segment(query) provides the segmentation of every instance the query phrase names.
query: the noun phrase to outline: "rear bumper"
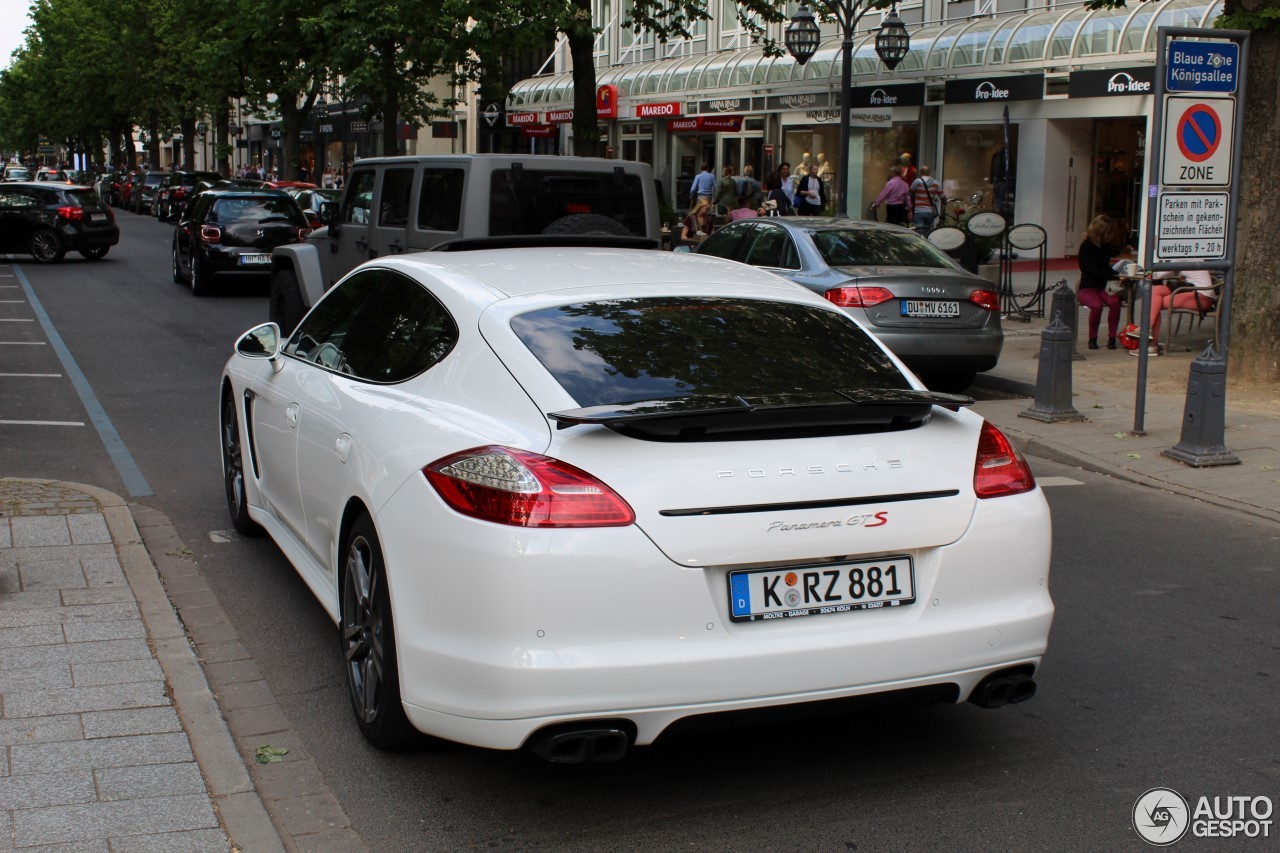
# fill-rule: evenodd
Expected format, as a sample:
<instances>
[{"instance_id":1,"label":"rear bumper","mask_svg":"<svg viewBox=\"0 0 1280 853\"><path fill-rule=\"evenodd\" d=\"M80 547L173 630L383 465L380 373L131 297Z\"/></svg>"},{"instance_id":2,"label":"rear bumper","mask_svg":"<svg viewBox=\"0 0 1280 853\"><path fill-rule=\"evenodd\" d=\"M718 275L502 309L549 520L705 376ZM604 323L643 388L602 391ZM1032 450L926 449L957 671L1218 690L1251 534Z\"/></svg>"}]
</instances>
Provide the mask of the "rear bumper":
<instances>
[{"instance_id":1,"label":"rear bumper","mask_svg":"<svg viewBox=\"0 0 1280 853\"><path fill-rule=\"evenodd\" d=\"M991 672L1020 664L1038 665L1046 648L1054 610L1048 591L1050 535L1047 509L1040 491L1004 498L998 509L979 501L969 531L953 544L914 552L917 601L911 606L765 622L733 623L728 617L727 569L682 566L669 561L636 526L588 531L509 531L477 521L435 517L446 512L421 478L414 478L377 513L379 529L400 531L396 537L382 536L393 600L402 697L413 725L430 734L487 748L517 748L535 731L552 723L623 718L636 725L638 744L650 743L668 726L683 717L871 694L937 684L955 684L961 701Z\"/></svg>"}]
</instances>

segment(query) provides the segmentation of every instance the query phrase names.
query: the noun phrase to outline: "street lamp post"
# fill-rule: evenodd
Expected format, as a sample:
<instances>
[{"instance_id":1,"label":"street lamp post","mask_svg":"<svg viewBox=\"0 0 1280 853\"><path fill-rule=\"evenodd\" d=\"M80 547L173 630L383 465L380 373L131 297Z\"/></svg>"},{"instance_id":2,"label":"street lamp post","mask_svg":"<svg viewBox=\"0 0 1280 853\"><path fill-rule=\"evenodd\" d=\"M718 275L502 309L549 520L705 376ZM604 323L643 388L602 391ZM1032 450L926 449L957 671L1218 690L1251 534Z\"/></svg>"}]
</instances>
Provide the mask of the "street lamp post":
<instances>
[{"instance_id":1,"label":"street lamp post","mask_svg":"<svg viewBox=\"0 0 1280 853\"><path fill-rule=\"evenodd\" d=\"M820 5L835 18L841 28L842 42L842 64L840 113L838 185L836 197L836 216L843 218L848 216L849 136L849 112L852 95L851 71L854 33L860 20L873 6L873 0L816 0ZM788 50L802 67L816 53L820 39L819 27L808 5L801 5L785 32L785 43ZM892 70L904 59L910 47L910 38L905 25L898 16L895 5L882 23L875 39L876 52L887 68Z\"/></svg>"},{"instance_id":2,"label":"street lamp post","mask_svg":"<svg viewBox=\"0 0 1280 853\"><path fill-rule=\"evenodd\" d=\"M317 118L317 133L320 155L318 167L320 180L315 182L323 187L324 177L328 170L327 137L325 125L329 116L329 106L324 94L321 94L315 104L314 108Z\"/></svg>"},{"instance_id":3,"label":"street lamp post","mask_svg":"<svg viewBox=\"0 0 1280 853\"><path fill-rule=\"evenodd\" d=\"M207 124L203 121L198 121L195 126L196 132L201 136L203 152L203 163L205 171L209 169L208 151Z\"/></svg>"}]
</instances>

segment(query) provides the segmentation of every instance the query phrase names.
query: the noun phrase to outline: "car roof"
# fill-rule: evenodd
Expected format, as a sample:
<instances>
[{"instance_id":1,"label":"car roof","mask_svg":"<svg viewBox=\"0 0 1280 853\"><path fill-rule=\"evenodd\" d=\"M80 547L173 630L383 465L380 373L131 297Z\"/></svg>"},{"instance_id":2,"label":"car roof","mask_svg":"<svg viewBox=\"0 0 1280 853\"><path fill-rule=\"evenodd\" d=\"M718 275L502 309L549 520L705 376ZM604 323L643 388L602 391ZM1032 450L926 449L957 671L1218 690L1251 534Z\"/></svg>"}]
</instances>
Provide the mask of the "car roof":
<instances>
[{"instance_id":1,"label":"car roof","mask_svg":"<svg viewBox=\"0 0 1280 853\"><path fill-rule=\"evenodd\" d=\"M201 192L200 195L216 197L272 197L291 198L285 191L266 187L212 187Z\"/></svg>"},{"instance_id":2,"label":"car roof","mask_svg":"<svg viewBox=\"0 0 1280 853\"><path fill-rule=\"evenodd\" d=\"M642 285L648 288L676 285L705 284L707 290L723 293L728 289L765 287L793 297L801 290L780 277L744 264L688 253L674 253L651 249L532 247L449 252L426 252L383 258L373 264L402 268L405 272L447 277L458 274L483 284L498 298L518 297L571 289L587 289L616 298L630 286Z\"/></svg>"},{"instance_id":3,"label":"car roof","mask_svg":"<svg viewBox=\"0 0 1280 853\"><path fill-rule=\"evenodd\" d=\"M82 190L93 191L92 187L79 184L73 184L62 181L53 182L43 181L5 181L6 187L27 187L36 188L44 190L56 189L61 190Z\"/></svg>"}]
</instances>

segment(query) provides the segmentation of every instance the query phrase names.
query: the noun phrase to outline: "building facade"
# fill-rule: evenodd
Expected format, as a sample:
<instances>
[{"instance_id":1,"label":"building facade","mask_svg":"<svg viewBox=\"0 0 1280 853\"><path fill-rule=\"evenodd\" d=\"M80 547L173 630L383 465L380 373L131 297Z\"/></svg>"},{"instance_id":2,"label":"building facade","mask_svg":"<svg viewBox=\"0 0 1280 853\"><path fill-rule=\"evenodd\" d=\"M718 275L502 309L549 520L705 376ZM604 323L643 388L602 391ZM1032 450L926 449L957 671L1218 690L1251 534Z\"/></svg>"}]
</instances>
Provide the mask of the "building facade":
<instances>
[{"instance_id":1,"label":"building facade","mask_svg":"<svg viewBox=\"0 0 1280 853\"><path fill-rule=\"evenodd\" d=\"M1033 223L1046 228L1050 256L1073 255L1092 216L1105 213L1122 220L1135 242L1141 230L1158 27L1208 27L1221 12L1222 0L1150 0L1119 9L1088 10L1079 2L1058 3L1039 0L927 0L899 4L911 37L911 51L893 72L882 66L873 48L881 12L865 15L854 43L850 149L839 152L841 43L833 24L823 24L823 43L804 67L788 56L770 57L739 27L732 2L720 0L716 19L698 24L691 39L662 43L622 27L619 0L594 0L596 21L603 27L596 44L598 116L612 156L652 163L668 203L678 209L687 204L688 186L704 161L739 172L748 163L759 177L788 162L795 173L802 164L816 163L825 179L834 182L840 157L850 157L849 186L829 189L848 194L850 213L867 210L903 152L932 169L951 197L991 207L1007 199L1014 223ZM526 78L512 87L504 118L544 151L571 154L572 78L566 49L559 47L545 75ZM770 31L781 45L785 23Z\"/></svg>"}]
</instances>

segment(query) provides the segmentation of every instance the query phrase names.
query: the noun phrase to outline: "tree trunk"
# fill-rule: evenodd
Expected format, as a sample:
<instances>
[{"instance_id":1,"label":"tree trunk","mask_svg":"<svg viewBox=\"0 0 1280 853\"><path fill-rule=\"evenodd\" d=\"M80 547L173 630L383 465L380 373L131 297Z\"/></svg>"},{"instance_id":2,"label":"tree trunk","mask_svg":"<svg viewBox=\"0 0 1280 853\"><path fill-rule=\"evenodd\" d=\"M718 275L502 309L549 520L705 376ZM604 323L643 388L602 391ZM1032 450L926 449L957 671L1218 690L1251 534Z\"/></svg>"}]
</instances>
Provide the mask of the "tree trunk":
<instances>
[{"instance_id":1,"label":"tree trunk","mask_svg":"<svg viewBox=\"0 0 1280 853\"><path fill-rule=\"evenodd\" d=\"M387 156L399 154L399 132L400 128L399 105L399 74L396 66L397 54L397 45L392 41L381 46L382 58L380 79L381 96L376 106L382 117L383 124L382 135L383 148L382 155Z\"/></svg>"},{"instance_id":2,"label":"tree trunk","mask_svg":"<svg viewBox=\"0 0 1280 853\"><path fill-rule=\"evenodd\" d=\"M600 136L595 104L596 86L596 70L594 64L594 51L595 35L592 30L591 9L591 0L572 0L576 8L575 25L567 28L565 32L573 65L574 103L573 133L574 137L574 154L580 156L603 157L605 152L604 144Z\"/></svg>"},{"instance_id":3,"label":"tree trunk","mask_svg":"<svg viewBox=\"0 0 1280 853\"><path fill-rule=\"evenodd\" d=\"M300 145L299 136L306 113L289 102L288 98L281 98L278 104L281 118L281 163L278 169L278 180L300 180L300 163L299 159Z\"/></svg>"},{"instance_id":4,"label":"tree trunk","mask_svg":"<svg viewBox=\"0 0 1280 853\"><path fill-rule=\"evenodd\" d=\"M184 118L180 119L180 127L183 135L182 146L182 160L181 169L193 169L195 161L196 131L194 118ZM174 168L179 168L179 164L175 164Z\"/></svg>"},{"instance_id":5,"label":"tree trunk","mask_svg":"<svg viewBox=\"0 0 1280 853\"><path fill-rule=\"evenodd\" d=\"M1246 381L1280 383L1280 269L1274 257L1276 235L1280 233L1280 207L1272 197L1274 177L1280 173L1280 114L1275 103L1280 87L1280 30L1252 30L1249 42L1242 158L1237 171L1240 181L1240 193L1231 316L1229 375ZM1239 11L1259 13L1276 0L1236 0Z\"/></svg>"}]
</instances>

